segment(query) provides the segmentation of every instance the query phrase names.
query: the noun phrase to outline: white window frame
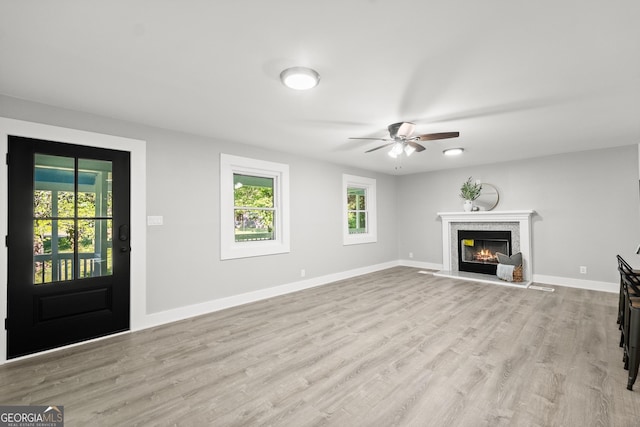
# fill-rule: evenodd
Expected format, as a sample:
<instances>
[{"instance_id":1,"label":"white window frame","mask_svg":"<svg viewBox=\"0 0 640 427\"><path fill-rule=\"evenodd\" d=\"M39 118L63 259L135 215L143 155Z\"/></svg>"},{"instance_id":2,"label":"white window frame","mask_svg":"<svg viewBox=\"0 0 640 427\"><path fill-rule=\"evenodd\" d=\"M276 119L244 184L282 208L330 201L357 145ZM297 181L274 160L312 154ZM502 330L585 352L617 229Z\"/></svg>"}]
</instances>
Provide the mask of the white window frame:
<instances>
[{"instance_id":1,"label":"white window frame","mask_svg":"<svg viewBox=\"0 0 640 427\"><path fill-rule=\"evenodd\" d=\"M220 222L221 260L261 256L285 253L290 252L289 179L289 165L231 155L220 153ZM235 242L234 198L234 174L238 174L273 178L274 182L275 235L273 240Z\"/></svg>"},{"instance_id":2,"label":"white window frame","mask_svg":"<svg viewBox=\"0 0 640 427\"><path fill-rule=\"evenodd\" d=\"M373 243L377 242L377 212L376 189L376 179L363 177L353 175L343 174L342 196L343 200L342 208L343 214L343 245L349 245L369 243ZM367 218L367 233L350 234L348 224L348 196L347 194L348 188L359 188L365 190Z\"/></svg>"}]
</instances>

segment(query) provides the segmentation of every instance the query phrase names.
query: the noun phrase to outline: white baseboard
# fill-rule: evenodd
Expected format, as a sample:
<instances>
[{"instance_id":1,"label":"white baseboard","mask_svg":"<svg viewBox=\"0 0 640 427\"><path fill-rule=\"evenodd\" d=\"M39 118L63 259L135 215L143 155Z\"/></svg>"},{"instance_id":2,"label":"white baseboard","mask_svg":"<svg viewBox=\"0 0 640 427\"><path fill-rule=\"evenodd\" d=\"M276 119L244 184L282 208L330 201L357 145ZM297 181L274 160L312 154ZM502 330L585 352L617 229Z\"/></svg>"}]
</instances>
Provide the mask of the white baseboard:
<instances>
[{"instance_id":1,"label":"white baseboard","mask_svg":"<svg viewBox=\"0 0 640 427\"><path fill-rule=\"evenodd\" d=\"M420 268L430 270L434 270L438 271L443 269L442 264L433 263L417 261L413 260L403 260L398 260L398 265L410 267Z\"/></svg>"},{"instance_id":2,"label":"white baseboard","mask_svg":"<svg viewBox=\"0 0 640 427\"><path fill-rule=\"evenodd\" d=\"M614 283L579 279L545 275L533 274L533 282L538 283L583 289L613 293L619 293L620 288L618 283Z\"/></svg>"},{"instance_id":3,"label":"white baseboard","mask_svg":"<svg viewBox=\"0 0 640 427\"><path fill-rule=\"evenodd\" d=\"M536 274L534 272L532 281L536 283L561 286L613 293L619 293L619 283L615 283L571 278ZM403 259L398 261L398 265L433 270L443 270L442 264Z\"/></svg>"},{"instance_id":4,"label":"white baseboard","mask_svg":"<svg viewBox=\"0 0 640 427\"><path fill-rule=\"evenodd\" d=\"M140 330L225 309L319 286L396 266L405 266L430 270L442 270L441 264L408 260L397 260L374 265L299 281L215 300L146 315L144 319L144 323L134 330ZM539 283L615 293L619 292L619 284L602 282L533 274L533 281Z\"/></svg>"},{"instance_id":5,"label":"white baseboard","mask_svg":"<svg viewBox=\"0 0 640 427\"><path fill-rule=\"evenodd\" d=\"M143 323L134 330L140 330L209 313L253 302L323 285L400 265L397 261L383 263L299 281L283 285L218 299L201 303L146 315Z\"/></svg>"}]
</instances>

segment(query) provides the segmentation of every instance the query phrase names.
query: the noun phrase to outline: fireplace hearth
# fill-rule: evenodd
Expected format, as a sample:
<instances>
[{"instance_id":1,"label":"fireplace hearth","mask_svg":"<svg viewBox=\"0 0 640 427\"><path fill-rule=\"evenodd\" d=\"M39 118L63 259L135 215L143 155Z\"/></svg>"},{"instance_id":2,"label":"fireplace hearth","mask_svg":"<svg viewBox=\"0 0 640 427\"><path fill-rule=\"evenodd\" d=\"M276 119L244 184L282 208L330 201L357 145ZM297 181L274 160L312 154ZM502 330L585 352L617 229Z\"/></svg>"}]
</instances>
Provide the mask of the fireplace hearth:
<instances>
[{"instance_id":1,"label":"fireplace hearth","mask_svg":"<svg viewBox=\"0 0 640 427\"><path fill-rule=\"evenodd\" d=\"M512 255L511 231L491 230L458 230L458 270L468 272L495 275L498 262L496 252Z\"/></svg>"}]
</instances>

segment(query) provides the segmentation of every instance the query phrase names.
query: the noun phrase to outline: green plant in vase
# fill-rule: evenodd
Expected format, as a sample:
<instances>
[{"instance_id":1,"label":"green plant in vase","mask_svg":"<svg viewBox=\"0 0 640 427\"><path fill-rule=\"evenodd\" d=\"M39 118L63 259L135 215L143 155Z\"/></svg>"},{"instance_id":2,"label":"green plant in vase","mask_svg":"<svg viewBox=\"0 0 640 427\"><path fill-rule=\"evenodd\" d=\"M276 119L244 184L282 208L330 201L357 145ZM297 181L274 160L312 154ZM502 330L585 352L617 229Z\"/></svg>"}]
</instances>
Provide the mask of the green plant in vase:
<instances>
[{"instance_id":1,"label":"green plant in vase","mask_svg":"<svg viewBox=\"0 0 640 427\"><path fill-rule=\"evenodd\" d=\"M481 195L482 185L480 182L472 182L472 177L469 177L462 185L460 189L460 197L465 200L464 207L464 211L471 211L473 207L473 201L477 199Z\"/></svg>"}]
</instances>

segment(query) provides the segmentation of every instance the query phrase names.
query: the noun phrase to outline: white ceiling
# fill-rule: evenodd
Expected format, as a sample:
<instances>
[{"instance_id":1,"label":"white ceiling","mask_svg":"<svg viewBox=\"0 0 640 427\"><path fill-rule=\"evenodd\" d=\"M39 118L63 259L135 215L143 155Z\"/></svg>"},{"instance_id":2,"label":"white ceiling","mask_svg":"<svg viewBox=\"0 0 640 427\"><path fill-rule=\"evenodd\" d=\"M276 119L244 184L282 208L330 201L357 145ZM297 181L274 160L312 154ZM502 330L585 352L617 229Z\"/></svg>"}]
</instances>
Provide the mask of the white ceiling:
<instances>
[{"instance_id":1,"label":"white ceiling","mask_svg":"<svg viewBox=\"0 0 640 427\"><path fill-rule=\"evenodd\" d=\"M313 157L381 172L404 174L567 152L640 143L640 0L441 1L429 0L270 0L26 1L0 0L0 92L6 95L90 113ZM347 139L351 137L386 137L386 126L397 121L415 121L417 134L459 130L460 138L425 143L427 150L396 162L385 151L363 152L382 143ZM283 87L278 73L290 66L309 66L321 73L320 86L303 93ZM444 158L442 149L461 145L466 151L462 157Z\"/></svg>"}]
</instances>

